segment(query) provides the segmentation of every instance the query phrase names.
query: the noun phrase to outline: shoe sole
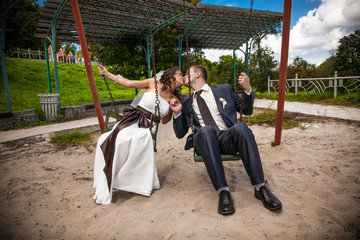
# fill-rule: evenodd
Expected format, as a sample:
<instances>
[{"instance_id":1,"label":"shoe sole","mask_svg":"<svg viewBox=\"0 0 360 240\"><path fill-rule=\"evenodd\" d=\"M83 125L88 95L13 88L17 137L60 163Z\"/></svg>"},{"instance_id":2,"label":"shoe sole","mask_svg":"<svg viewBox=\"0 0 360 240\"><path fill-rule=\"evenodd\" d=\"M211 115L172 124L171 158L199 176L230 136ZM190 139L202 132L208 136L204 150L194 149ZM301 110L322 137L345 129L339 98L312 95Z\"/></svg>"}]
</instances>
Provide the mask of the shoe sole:
<instances>
[{"instance_id":1,"label":"shoe sole","mask_svg":"<svg viewBox=\"0 0 360 240\"><path fill-rule=\"evenodd\" d=\"M224 215L231 215L235 213L235 209L234 211L224 212L220 212L218 211L219 214Z\"/></svg>"}]
</instances>

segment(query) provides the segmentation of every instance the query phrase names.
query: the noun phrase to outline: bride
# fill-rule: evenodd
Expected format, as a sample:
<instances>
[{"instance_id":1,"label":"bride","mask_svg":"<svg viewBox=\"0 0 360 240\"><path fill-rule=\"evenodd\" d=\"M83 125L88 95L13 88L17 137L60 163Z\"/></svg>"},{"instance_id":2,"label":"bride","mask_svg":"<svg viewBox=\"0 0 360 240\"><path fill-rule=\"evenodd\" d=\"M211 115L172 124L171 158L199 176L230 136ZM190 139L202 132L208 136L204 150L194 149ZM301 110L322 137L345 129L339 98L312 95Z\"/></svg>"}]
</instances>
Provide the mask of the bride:
<instances>
[{"instance_id":1,"label":"bride","mask_svg":"<svg viewBox=\"0 0 360 240\"><path fill-rule=\"evenodd\" d=\"M154 156L154 147L152 137L149 128L149 120L151 116L155 112L156 100L155 86L154 79L148 79L140 81L127 79L109 72L101 64L98 70L100 75L108 78L121 86L129 88L145 89L145 93L136 107L131 107L124 110L124 118L114 126L112 130L101 135L98 141L96 150L94 166L94 182L93 186L96 190L94 197L95 203L105 205L111 203L112 195L112 190L121 190L135 193L147 196L150 196L153 189L159 189L160 187ZM172 112L169 105L178 101L178 88L184 84L184 80L179 69L175 67L165 70L161 77L157 82L159 99L160 115L163 125L172 119Z\"/></svg>"}]
</instances>

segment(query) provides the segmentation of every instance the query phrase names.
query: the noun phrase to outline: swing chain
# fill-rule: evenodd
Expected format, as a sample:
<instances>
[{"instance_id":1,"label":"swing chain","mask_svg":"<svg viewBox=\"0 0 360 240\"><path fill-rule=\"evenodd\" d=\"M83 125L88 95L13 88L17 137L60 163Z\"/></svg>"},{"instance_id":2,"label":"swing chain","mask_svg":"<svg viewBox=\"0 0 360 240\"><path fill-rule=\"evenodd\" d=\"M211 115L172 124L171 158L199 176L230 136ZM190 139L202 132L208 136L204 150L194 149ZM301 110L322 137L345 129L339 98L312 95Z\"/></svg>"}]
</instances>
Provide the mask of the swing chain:
<instances>
[{"instance_id":1,"label":"swing chain","mask_svg":"<svg viewBox=\"0 0 360 240\"><path fill-rule=\"evenodd\" d=\"M188 81L190 108L190 124L193 137L193 144L194 152L193 150L194 159L196 156L195 146L194 135L195 130L194 127L194 120L193 101L193 95L191 91L192 90L191 86L190 77L190 67L189 69L190 63L189 57L190 53L189 48L188 34L188 30L186 14L186 4L185 6L186 0L183 0L184 21L185 29L185 42L186 46L185 50L187 59L187 65L186 72L188 77Z\"/></svg>"},{"instance_id":2,"label":"swing chain","mask_svg":"<svg viewBox=\"0 0 360 240\"><path fill-rule=\"evenodd\" d=\"M185 49L187 62L186 73L188 77L188 86L189 90L190 106L190 123L192 132L194 135L194 125L193 120L194 122L193 111L193 105L192 107L193 101L192 94L191 90L192 90L191 86L190 77L190 70L189 65L190 67L189 52L189 46L188 35L187 18L186 4L186 0L183 0L183 11L185 30L185 41L186 47Z\"/></svg>"},{"instance_id":3,"label":"swing chain","mask_svg":"<svg viewBox=\"0 0 360 240\"><path fill-rule=\"evenodd\" d=\"M155 60L154 45L152 28L151 17L151 11L150 7L149 0L146 0L147 4L148 12L148 19L149 31L149 35L151 50L153 74L155 87L156 100L155 101L156 106L155 109L155 115L157 118L157 124L160 120L160 103L158 91L158 86L156 76L156 69Z\"/></svg>"},{"instance_id":4,"label":"swing chain","mask_svg":"<svg viewBox=\"0 0 360 240\"><path fill-rule=\"evenodd\" d=\"M251 26L253 9L253 0L251 0L249 14L249 16L247 20L247 31L246 42L245 57L244 68L244 72L248 73L247 72L247 68L248 70L247 64L249 56L248 49L248 42L249 42ZM245 90L241 89L240 94L242 101L240 105L240 112L239 110L240 116L240 123L244 122L243 121L243 117L244 99L244 91Z\"/></svg>"},{"instance_id":5,"label":"swing chain","mask_svg":"<svg viewBox=\"0 0 360 240\"><path fill-rule=\"evenodd\" d=\"M91 37L94 43L95 50L96 54L96 56L98 59L99 64L101 64L101 60L100 56L99 49L95 36L94 28L92 28L92 33ZM115 109L116 113L120 113L119 112L115 105L114 99L107 81L105 76L103 76L103 79L108 90L111 101L111 108ZM87 6L87 1L84 1L84 7L86 8L87 16L91 16L89 14L89 10Z\"/></svg>"},{"instance_id":6,"label":"swing chain","mask_svg":"<svg viewBox=\"0 0 360 240\"><path fill-rule=\"evenodd\" d=\"M247 69L246 64L249 59L249 55L250 53L248 51L248 44L250 37L251 26L252 22L253 6L253 0L251 0L249 14L249 16L247 20L247 29L246 44L245 59L245 63L244 68L246 72Z\"/></svg>"},{"instance_id":7,"label":"swing chain","mask_svg":"<svg viewBox=\"0 0 360 240\"><path fill-rule=\"evenodd\" d=\"M155 89L156 98L155 103L156 104L155 109L154 115L152 115L150 122L150 131L152 132L153 127L155 122L156 126L155 129L155 133L152 133L153 140L154 146L154 152L157 152L157 146L156 142L157 134L161 117L160 114L160 103L158 89L158 85L157 81L155 60L154 45L152 27L151 15L151 11L150 7L149 0L146 0L148 11L148 15L149 37L151 49L152 63L153 69L153 73Z\"/></svg>"}]
</instances>

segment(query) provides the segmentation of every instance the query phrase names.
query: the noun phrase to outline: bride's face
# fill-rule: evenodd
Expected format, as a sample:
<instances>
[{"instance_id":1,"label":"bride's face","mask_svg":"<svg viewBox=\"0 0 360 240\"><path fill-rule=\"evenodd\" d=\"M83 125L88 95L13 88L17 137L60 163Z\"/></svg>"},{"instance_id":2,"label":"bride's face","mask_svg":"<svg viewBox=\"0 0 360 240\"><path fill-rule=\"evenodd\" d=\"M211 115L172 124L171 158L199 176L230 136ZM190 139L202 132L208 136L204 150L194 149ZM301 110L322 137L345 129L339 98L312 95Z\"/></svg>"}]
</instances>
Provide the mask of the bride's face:
<instances>
[{"instance_id":1,"label":"bride's face","mask_svg":"<svg viewBox=\"0 0 360 240\"><path fill-rule=\"evenodd\" d=\"M175 88L181 87L184 83L184 78L179 70L174 74L173 78L174 76L175 80L174 87Z\"/></svg>"}]
</instances>

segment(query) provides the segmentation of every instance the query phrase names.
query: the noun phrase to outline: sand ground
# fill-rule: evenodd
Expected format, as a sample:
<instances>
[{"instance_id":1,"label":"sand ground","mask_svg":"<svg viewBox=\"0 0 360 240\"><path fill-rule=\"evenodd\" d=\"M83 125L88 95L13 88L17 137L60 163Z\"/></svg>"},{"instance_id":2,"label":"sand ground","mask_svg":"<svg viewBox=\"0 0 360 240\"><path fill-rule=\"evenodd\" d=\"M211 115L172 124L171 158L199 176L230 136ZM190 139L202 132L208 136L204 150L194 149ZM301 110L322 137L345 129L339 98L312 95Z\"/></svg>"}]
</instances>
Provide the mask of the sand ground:
<instances>
[{"instance_id":1,"label":"sand ground","mask_svg":"<svg viewBox=\"0 0 360 240\"><path fill-rule=\"evenodd\" d=\"M213 189L203 163L193 162L192 152L183 150L185 139L177 139L171 134L167 144L162 144L155 155L158 172L162 188L148 197L120 191L114 193L112 203L107 206L97 205L92 198L94 191L92 187L94 153L99 132L95 134L92 140L80 145L64 147L57 147L49 142L50 135L46 134L24 140L0 143L0 239L258 239L354 239L360 228L360 123L329 118L321 118L301 123L306 129L296 128L282 131L282 144L275 147L271 146L275 131L274 127L257 125L250 126L257 140L265 174L270 189L279 197L283 204L283 209L278 212L272 212L264 208L259 200L255 199L252 187L241 161L224 163L228 183L235 203L236 213L230 217L217 214L218 195Z\"/></svg>"}]
</instances>

